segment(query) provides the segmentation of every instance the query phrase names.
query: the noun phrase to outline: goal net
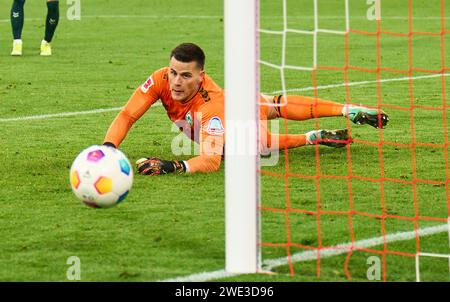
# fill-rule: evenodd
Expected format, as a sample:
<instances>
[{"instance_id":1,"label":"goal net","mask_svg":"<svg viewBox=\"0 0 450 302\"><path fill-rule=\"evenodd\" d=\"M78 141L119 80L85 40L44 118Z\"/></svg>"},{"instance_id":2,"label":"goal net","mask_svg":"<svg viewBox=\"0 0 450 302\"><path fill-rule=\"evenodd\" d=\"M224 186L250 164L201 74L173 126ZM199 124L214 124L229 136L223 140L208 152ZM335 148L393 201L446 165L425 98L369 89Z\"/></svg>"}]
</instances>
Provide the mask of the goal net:
<instances>
[{"instance_id":1,"label":"goal net","mask_svg":"<svg viewBox=\"0 0 450 302\"><path fill-rule=\"evenodd\" d=\"M276 164L259 165L254 195L239 200L253 206L253 198L258 199L256 215L260 219L250 221L257 231L256 263L256 270L268 271L297 280L313 280L450 281L450 232L449 225L450 207L448 141L450 108L447 99L450 92L450 2L443 0L386 1L376 0L262 0L249 2L260 5L254 13L258 21L256 58L260 81L252 88L269 95L301 95L354 105L361 105L385 111L391 120L384 129L354 124L344 117L316 118L304 121L277 120L276 128L282 134L299 134L318 129L348 129L354 143L338 149L315 145L279 151ZM282 97L280 106L286 106L289 99ZM249 94L259 107L257 96ZM227 217L227 226L232 223Z\"/></svg>"}]
</instances>

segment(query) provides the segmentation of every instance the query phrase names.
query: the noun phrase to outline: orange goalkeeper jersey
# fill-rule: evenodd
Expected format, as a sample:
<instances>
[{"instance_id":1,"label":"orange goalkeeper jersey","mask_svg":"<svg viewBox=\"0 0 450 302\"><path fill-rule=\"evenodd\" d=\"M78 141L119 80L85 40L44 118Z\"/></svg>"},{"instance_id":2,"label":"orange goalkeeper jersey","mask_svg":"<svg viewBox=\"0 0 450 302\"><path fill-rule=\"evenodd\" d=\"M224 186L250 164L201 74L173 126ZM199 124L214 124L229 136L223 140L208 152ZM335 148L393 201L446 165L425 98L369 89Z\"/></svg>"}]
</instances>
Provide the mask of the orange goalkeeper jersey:
<instances>
[{"instance_id":1,"label":"orange goalkeeper jersey","mask_svg":"<svg viewBox=\"0 0 450 302\"><path fill-rule=\"evenodd\" d=\"M224 122L224 94L223 89L216 84L206 73L204 79L199 89L192 99L185 103L180 103L172 100L168 77L169 68L165 67L153 73L144 84L137 88L125 106L117 116L111 125L103 142L112 142L117 148L125 137L131 127L156 101L161 100L162 104L166 110L168 116L179 128L183 132L191 139L200 144L200 154L186 161L188 172L209 172L216 171L220 166L223 152L225 127Z\"/></svg>"}]
</instances>

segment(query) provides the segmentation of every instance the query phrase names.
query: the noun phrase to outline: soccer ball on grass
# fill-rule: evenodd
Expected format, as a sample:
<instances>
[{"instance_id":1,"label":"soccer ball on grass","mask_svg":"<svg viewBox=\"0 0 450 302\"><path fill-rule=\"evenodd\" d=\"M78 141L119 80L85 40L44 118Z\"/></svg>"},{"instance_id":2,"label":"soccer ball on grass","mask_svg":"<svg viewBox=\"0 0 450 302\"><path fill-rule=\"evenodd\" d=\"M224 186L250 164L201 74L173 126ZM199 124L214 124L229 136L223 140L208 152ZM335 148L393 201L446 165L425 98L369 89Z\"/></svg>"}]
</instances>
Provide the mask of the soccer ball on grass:
<instances>
[{"instance_id":1,"label":"soccer ball on grass","mask_svg":"<svg viewBox=\"0 0 450 302\"><path fill-rule=\"evenodd\" d=\"M108 208L116 205L124 200L132 186L133 178L133 170L128 159L120 150L105 146L93 145L82 151L75 159L70 170L70 181L73 193L79 199L85 204L91 207L98 208Z\"/></svg>"}]
</instances>

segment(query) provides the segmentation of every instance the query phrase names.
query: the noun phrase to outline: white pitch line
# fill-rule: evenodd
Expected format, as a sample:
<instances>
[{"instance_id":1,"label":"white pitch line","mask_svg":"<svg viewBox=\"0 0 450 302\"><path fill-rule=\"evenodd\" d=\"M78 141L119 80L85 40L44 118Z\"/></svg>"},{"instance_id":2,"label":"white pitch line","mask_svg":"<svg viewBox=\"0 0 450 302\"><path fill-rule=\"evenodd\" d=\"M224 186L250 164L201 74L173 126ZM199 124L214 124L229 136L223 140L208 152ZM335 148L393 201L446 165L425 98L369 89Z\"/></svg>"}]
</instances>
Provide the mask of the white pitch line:
<instances>
[{"instance_id":1,"label":"white pitch line","mask_svg":"<svg viewBox=\"0 0 450 302\"><path fill-rule=\"evenodd\" d=\"M5 122L14 122L19 121L36 120L54 118L58 118L72 116L76 116L94 114L106 112L117 111L121 110L124 107L114 107L112 108L108 108L89 110L85 111L73 112L68 112L49 114L37 115L17 117L15 118L0 118L0 123ZM152 105L152 107L156 107L161 106L161 103L156 103Z\"/></svg>"},{"instance_id":2,"label":"white pitch line","mask_svg":"<svg viewBox=\"0 0 450 302\"><path fill-rule=\"evenodd\" d=\"M35 120L53 118L62 117L73 116L84 115L101 113L103 112L118 111L122 109L122 107L115 107L113 108L97 109L86 111L72 112L68 112L51 114L35 115L29 116L25 116L14 118L2 118L1 117L0 122L13 122L18 121Z\"/></svg>"},{"instance_id":3,"label":"white pitch line","mask_svg":"<svg viewBox=\"0 0 450 302\"><path fill-rule=\"evenodd\" d=\"M83 21L83 19L153 19L157 20L164 19L190 19L194 20L203 19L218 19L223 18L223 16L215 15L180 15L176 16L170 15L80 15L81 20L72 20L78 22ZM46 19L42 18L25 18L24 22L31 21L42 21ZM9 23L11 19L0 19L0 23Z\"/></svg>"},{"instance_id":4,"label":"white pitch line","mask_svg":"<svg viewBox=\"0 0 450 302\"><path fill-rule=\"evenodd\" d=\"M204 272L196 274L185 276L177 277L170 279L160 280L156 282L204 282L212 280L214 280L227 277L237 276L240 274L233 273L229 273L224 270L218 270L216 271L208 272Z\"/></svg>"},{"instance_id":5,"label":"white pitch line","mask_svg":"<svg viewBox=\"0 0 450 302\"><path fill-rule=\"evenodd\" d=\"M286 92L295 92L306 91L317 90L330 89L339 87L363 85L374 84L378 83L377 79L372 81L364 81L344 83L319 86L315 87L311 86L312 87L299 88L287 89ZM384 79L379 80L380 83L400 81L406 81L412 79L412 80L421 79L433 78L438 77L442 77L443 74L430 74L432 75L427 75L411 77L404 77ZM285 92L282 90L272 91L271 95L272 94L279 94ZM450 76L450 73L445 73L444 75L445 77Z\"/></svg>"},{"instance_id":6,"label":"white pitch line","mask_svg":"<svg viewBox=\"0 0 450 302\"><path fill-rule=\"evenodd\" d=\"M369 248L375 246L384 244L384 242L390 243L398 241L402 241L414 239L416 236L416 231L411 231L407 232L400 232L387 235L385 239L381 236L355 242L354 247L363 248ZM336 249L328 249L320 251L320 258L326 258L347 253L351 250L352 242L348 242L335 246ZM418 231L418 236L426 236L448 231L448 225L446 224L436 226L420 229ZM317 251L307 251L302 253L294 254L291 258L292 262L308 261L317 259ZM263 262L268 267L265 269L270 270L275 267L287 264L288 257L276 259Z\"/></svg>"},{"instance_id":7,"label":"white pitch line","mask_svg":"<svg viewBox=\"0 0 450 302\"><path fill-rule=\"evenodd\" d=\"M399 232L386 235L385 239L383 236L357 241L353 244L350 242L339 244L332 249L325 249L320 251L320 259L327 258L347 253L351 250L357 248L368 248L384 244L384 242L390 243L398 241L402 241L415 239L416 235L416 231L410 231L406 232ZM222 278L235 276L240 274L227 273L225 270L216 270L218 271L206 272L162 280L159 281L164 282L204 282ZM319 257L317 251L304 251L306 252L297 253L291 256L291 261L294 263L315 260ZM444 224L436 226L424 228L418 230L418 236L427 236L448 231L448 224ZM276 267L289 264L287 256L281 258L265 260L263 263L263 268L265 271L269 271Z\"/></svg>"},{"instance_id":8,"label":"white pitch line","mask_svg":"<svg viewBox=\"0 0 450 302\"><path fill-rule=\"evenodd\" d=\"M25 116L13 118L0 118L0 123L5 122L10 122L32 120L36 120L52 118L83 115L94 114L104 112L115 111L119 111L122 107L117 107L113 108L97 109L86 111L61 113ZM327 85L320 86L314 87L313 86L309 87L290 89L286 90L286 92L295 92L316 90L330 89L340 87L349 86L353 86L373 84L377 83L377 81L364 81L344 83ZM409 77L402 77L400 78L381 79L380 82L385 82L406 81L410 79ZM442 76L442 74L434 74L430 75L427 75L412 77L413 80L420 79L440 77ZM284 92L279 90L268 93L262 92L265 94L278 94ZM450 72L443 75L445 76L450 76ZM152 105L153 107L161 104L159 103Z\"/></svg>"},{"instance_id":9,"label":"white pitch line","mask_svg":"<svg viewBox=\"0 0 450 302\"><path fill-rule=\"evenodd\" d=\"M84 19L101 19L99 18L106 19L165 19L190 19L194 20L203 19L219 19L224 17L221 15L81 15L81 20L76 20L81 21ZM428 16L424 17L414 17L414 20L441 20L441 17L437 16ZM393 16L389 17L382 17L383 20L409 20L407 16ZM341 16L321 16L320 19L327 20L342 20L345 18ZM282 20L284 16L262 16L261 19L272 20ZM309 16L289 16L289 19L304 19L312 19L315 17L307 15ZM40 18L25 18L25 22L34 21L43 21L44 17ZM353 20L366 20L366 17L354 16L349 16ZM9 23L11 19L0 19L0 23ZM444 17L445 21L446 20L450 19L450 17Z\"/></svg>"}]
</instances>

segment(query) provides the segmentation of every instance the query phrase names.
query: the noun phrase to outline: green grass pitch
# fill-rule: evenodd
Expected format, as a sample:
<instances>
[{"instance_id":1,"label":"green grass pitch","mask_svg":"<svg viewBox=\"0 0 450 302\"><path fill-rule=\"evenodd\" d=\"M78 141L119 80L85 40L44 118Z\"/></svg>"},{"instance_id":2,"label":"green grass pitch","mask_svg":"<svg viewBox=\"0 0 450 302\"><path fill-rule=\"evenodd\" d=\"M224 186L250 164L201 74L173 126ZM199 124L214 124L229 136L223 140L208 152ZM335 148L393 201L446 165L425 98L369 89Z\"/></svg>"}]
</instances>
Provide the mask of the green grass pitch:
<instances>
[{"instance_id":1,"label":"green grass pitch","mask_svg":"<svg viewBox=\"0 0 450 302\"><path fill-rule=\"evenodd\" d=\"M117 207L106 210L95 210L81 205L72 194L69 183L69 168L76 155L89 145L100 144L117 111L24 120L7 120L19 117L95 110L123 106L134 89L144 81L152 71L166 65L171 48L182 42L191 41L202 46L207 56L206 71L223 87L223 2L214 0L128 1L82 1L81 21L70 21L66 18L67 4L61 0L61 19L53 43L53 57L39 57L39 47L44 31L45 1L29 1L25 4L24 57L11 57L10 1L0 2L0 251L0 281L67 281L68 258L75 255L81 260L81 281L155 281L224 269L224 168L213 174L154 177L135 176L133 187L127 199ZM446 163L450 110L408 110L411 104L439 109L444 105L443 94L450 95L450 77L424 77L431 74L414 72L413 97L411 101L409 81L392 79L408 76L384 71L379 74L384 81L377 87L376 74L352 70L348 71L348 82L369 82L349 87L338 86L346 80L342 71L319 69L314 84L311 71L286 71L286 89L331 85L335 86L317 91L319 97L344 103L350 98L351 102L374 106L381 102L390 116L390 123L382 133L383 140L394 144L377 147L381 132L368 126L351 125L352 134L357 141L348 149L319 148L320 166L316 165L315 147L299 148L288 152L289 173L307 176L324 175L345 177L349 175L379 179L382 173L385 178L401 180L410 184L388 181L382 183L351 179L352 204L349 195L347 178L310 178L261 176L261 202L263 207L286 209L286 186L292 208L311 211L317 211L318 188L322 211L346 212L351 210L376 215L383 215L382 200L386 214L413 218L417 215L444 219L448 217L448 169ZM316 216L290 212L289 217L291 243L314 247L319 245L319 232L322 246L331 246L350 241L352 232L356 241L382 236L382 222L387 234L415 230L414 222L389 218L383 220L356 214L351 216L353 231L349 230L349 215L320 215L320 233ZM132 162L143 156L156 156L168 159L174 158L170 148L174 134L163 107L153 108L136 123L121 147ZM319 279L316 260L293 263L294 277L286 263L273 269L274 275L256 274L217 279L223 281L346 281L345 263L348 253L321 259ZM439 70L450 65L450 34L445 34L442 42L440 36L412 35L412 63L415 68ZM349 65L373 70L377 63L376 37L352 33L349 37ZM408 36L381 35L381 67L408 70ZM417 32L441 32L440 0L415 0L413 6L413 30ZM345 36L323 33L318 36L318 64L323 66L345 67ZM381 26L384 31L408 33L408 1L383 1ZM311 67L313 58L312 36L288 33L286 64ZM415 258L388 253L384 260L387 281L415 281ZM261 221L263 243L286 244L286 215L262 210ZM324 29L345 30L344 1L325 1L319 0L319 26ZM288 27L294 29L312 30L314 25L312 0L288 1ZM420 257L421 279L428 281L450 281L448 258ZM273 30L282 30L281 1L261 0L261 28ZM350 5L350 29L376 32L376 21L367 20L368 3L351 0ZM343 117L287 123L288 133L302 133L316 128L342 128L348 125ZM281 64L281 36L261 34L261 59L276 64ZM348 262L348 269L353 281L367 281L368 257L382 255L354 251ZM449 254L449 240L447 231L420 238L421 252ZM272 92L282 89L278 70L261 65L261 91ZM415 254L417 241L413 239L387 243L388 251ZM262 261L286 256L286 248L263 246ZM262 169L267 172L282 173L286 172L286 158L282 151L278 165ZM442 221L418 221L418 228L442 225ZM450 30L450 3L445 3L445 24ZM414 133L415 141L423 144L408 149ZM290 247L290 253L306 252L303 248ZM384 245L369 247L382 253ZM301 94L312 96L315 91L305 90ZM433 182L427 184L413 182L417 179ZM349 151L351 156L351 170L348 161Z\"/></svg>"}]
</instances>

